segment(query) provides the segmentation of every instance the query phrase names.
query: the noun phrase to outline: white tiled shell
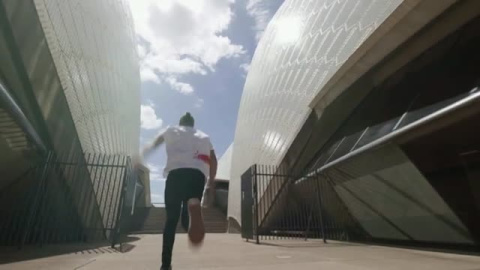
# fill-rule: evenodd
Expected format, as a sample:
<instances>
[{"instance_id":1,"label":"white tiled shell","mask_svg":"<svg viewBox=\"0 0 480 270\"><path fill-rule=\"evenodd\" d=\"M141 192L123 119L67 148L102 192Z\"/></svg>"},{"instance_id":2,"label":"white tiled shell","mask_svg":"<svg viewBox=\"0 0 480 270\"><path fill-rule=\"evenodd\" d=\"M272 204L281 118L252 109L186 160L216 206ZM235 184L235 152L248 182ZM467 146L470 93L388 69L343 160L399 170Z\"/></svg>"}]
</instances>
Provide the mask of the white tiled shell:
<instances>
[{"instance_id":1,"label":"white tiled shell","mask_svg":"<svg viewBox=\"0 0 480 270\"><path fill-rule=\"evenodd\" d=\"M216 179L227 181L231 180L230 179L231 173L232 158L233 148L233 144L229 146L225 152L218 161L218 167L216 177Z\"/></svg>"},{"instance_id":2,"label":"white tiled shell","mask_svg":"<svg viewBox=\"0 0 480 270\"><path fill-rule=\"evenodd\" d=\"M133 26L133 22L127 0L34 0L35 5L65 93L84 152L116 154L131 154L137 152L139 147L140 105L140 79Z\"/></svg>"},{"instance_id":3,"label":"white tiled shell","mask_svg":"<svg viewBox=\"0 0 480 270\"><path fill-rule=\"evenodd\" d=\"M328 81L365 40L384 22L404 0L286 0L269 24L256 50L245 85L239 111L233 148L232 167L229 196L229 216L240 222L240 176L254 163L277 165L282 159L310 111L308 105Z\"/></svg>"}]
</instances>

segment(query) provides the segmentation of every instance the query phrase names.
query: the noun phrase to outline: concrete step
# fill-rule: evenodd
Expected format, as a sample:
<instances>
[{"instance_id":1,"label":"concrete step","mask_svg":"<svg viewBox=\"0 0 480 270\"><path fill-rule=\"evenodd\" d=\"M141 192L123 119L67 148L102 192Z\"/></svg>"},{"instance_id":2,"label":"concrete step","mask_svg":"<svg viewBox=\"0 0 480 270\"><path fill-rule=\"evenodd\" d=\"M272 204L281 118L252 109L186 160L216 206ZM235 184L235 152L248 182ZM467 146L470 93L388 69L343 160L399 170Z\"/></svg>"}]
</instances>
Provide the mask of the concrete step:
<instances>
[{"instance_id":1,"label":"concrete step","mask_svg":"<svg viewBox=\"0 0 480 270\"><path fill-rule=\"evenodd\" d=\"M165 208L145 208L139 210L136 215L132 231L136 233L162 233L166 220L166 212ZM204 219L205 227L207 233L226 233L228 224L225 215L217 209L213 208L202 208L202 214ZM177 232L182 233L184 231L179 222L177 226Z\"/></svg>"}]
</instances>

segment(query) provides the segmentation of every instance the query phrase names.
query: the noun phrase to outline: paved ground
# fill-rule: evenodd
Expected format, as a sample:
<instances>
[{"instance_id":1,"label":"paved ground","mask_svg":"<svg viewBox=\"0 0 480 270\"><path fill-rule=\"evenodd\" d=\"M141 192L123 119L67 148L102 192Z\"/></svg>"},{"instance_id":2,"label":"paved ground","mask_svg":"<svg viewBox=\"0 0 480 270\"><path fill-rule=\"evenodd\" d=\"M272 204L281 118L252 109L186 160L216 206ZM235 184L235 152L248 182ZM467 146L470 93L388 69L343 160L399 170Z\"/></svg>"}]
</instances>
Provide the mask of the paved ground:
<instances>
[{"instance_id":1,"label":"paved ground","mask_svg":"<svg viewBox=\"0 0 480 270\"><path fill-rule=\"evenodd\" d=\"M318 241L283 241L269 242L275 245L258 245L247 243L240 239L238 235L218 234L207 235L206 244L199 250L192 250L187 243L186 235L177 235L174 258L174 270L187 269L219 269L233 270L237 269L272 270L284 270L288 269L305 270L331 269L339 270L362 269L380 269L384 270L397 269L407 270L420 269L451 270L455 269L466 270L480 269L480 256L463 255L395 248L342 243L337 242L325 245ZM143 235L132 237L130 243L125 245L127 251L123 253L106 247L91 247L80 252L73 251L73 247L49 247L43 250L43 254L27 250L16 255L7 252L0 255L0 261L19 259L11 256L22 256L30 259L24 261L0 265L0 269L83 269L99 270L114 269L160 269L161 235ZM58 254L47 258L48 252Z\"/></svg>"}]
</instances>

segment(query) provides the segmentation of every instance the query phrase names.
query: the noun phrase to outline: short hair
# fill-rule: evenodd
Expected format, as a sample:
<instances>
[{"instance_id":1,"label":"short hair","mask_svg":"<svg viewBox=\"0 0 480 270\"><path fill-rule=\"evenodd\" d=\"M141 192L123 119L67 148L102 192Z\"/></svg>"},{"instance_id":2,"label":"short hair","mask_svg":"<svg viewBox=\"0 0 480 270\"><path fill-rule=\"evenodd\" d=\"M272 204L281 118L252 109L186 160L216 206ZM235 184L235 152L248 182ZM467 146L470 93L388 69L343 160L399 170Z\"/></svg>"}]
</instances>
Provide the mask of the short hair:
<instances>
[{"instance_id":1,"label":"short hair","mask_svg":"<svg viewBox=\"0 0 480 270\"><path fill-rule=\"evenodd\" d=\"M179 125L184 126L194 127L194 119L188 111L187 113L180 118Z\"/></svg>"}]
</instances>

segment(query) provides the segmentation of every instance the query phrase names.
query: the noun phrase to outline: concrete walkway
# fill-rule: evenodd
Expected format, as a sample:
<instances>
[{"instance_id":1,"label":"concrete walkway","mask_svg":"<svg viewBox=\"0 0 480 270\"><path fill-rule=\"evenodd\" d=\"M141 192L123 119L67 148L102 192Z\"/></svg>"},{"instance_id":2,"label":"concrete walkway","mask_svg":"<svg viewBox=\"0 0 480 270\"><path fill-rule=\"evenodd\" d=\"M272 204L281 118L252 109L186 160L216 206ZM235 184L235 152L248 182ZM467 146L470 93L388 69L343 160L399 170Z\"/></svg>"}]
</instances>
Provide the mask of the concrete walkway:
<instances>
[{"instance_id":1,"label":"concrete walkway","mask_svg":"<svg viewBox=\"0 0 480 270\"><path fill-rule=\"evenodd\" d=\"M239 235L217 234L209 234L203 247L198 250L193 250L189 247L185 233L177 236L174 254L174 270L186 269L226 269L285 270L289 269L302 270L334 269L339 270L362 269L380 269L385 270L392 269L407 270L420 269L451 270L455 269L468 270L480 269L480 257L406 249L363 245L336 242L325 245L319 241L272 241L270 245L258 245L247 243L240 239ZM121 269L159 269L160 265L161 241L161 235L140 235L132 237L130 242L124 246L128 250L124 253L105 247L97 247L79 252L68 252L68 248L63 248L64 254L41 258L43 255L33 256L27 250L21 253L30 259L18 262L0 265L0 269L90 269L94 270ZM45 257L48 252L59 254L59 247L48 247L43 251Z\"/></svg>"}]
</instances>

